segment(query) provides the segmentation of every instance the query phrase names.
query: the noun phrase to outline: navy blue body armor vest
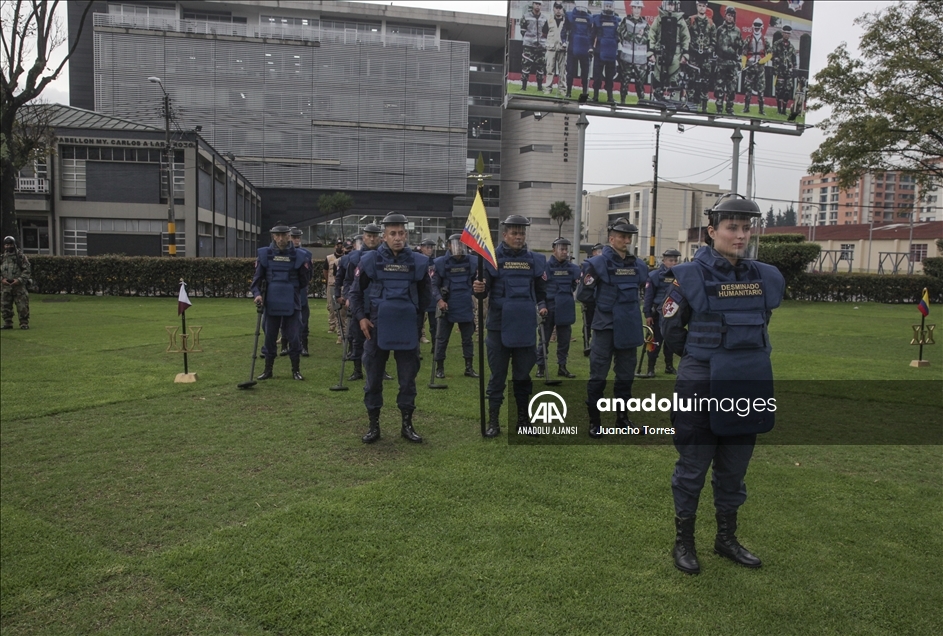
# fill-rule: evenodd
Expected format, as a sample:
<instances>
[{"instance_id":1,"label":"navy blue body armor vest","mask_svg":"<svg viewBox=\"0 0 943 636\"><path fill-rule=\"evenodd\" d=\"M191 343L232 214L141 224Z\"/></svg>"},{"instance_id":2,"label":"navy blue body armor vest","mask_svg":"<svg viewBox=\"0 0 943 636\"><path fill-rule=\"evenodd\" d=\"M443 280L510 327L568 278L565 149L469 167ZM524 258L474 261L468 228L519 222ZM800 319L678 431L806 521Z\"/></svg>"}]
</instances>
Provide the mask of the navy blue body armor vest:
<instances>
[{"instance_id":1,"label":"navy blue body armor vest","mask_svg":"<svg viewBox=\"0 0 943 636\"><path fill-rule=\"evenodd\" d=\"M291 316L296 310L296 295L299 289L299 279L298 270L306 263L306 252L297 251L292 245L282 253L271 247L265 247L258 250L257 257L260 263L264 263L266 270L266 313L272 316Z\"/></svg>"},{"instance_id":2,"label":"navy blue body armor vest","mask_svg":"<svg viewBox=\"0 0 943 636\"><path fill-rule=\"evenodd\" d=\"M534 278L544 272L544 258L527 250L522 250L516 255L511 255L503 243L496 250L497 270L487 265L492 277L488 322L487 329L500 330L502 343L506 347L511 348L536 346L537 311Z\"/></svg>"},{"instance_id":3,"label":"navy blue body armor vest","mask_svg":"<svg viewBox=\"0 0 943 636\"><path fill-rule=\"evenodd\" d=\"M371 281L366 294L369 299L369 314L375 326L378 347L385 350L414 350L419 346L417 320L420 311L419 302L418 283L427 275L429 260L425 255L405 250L396 255L384 244L376 250L365 252L359 261L360 271L366 274Z\"/></svg>"},{"instance_id":4,"label":"navy blue body armor vest","mask_svg":"<svg viewBox=\"0 0 943 636\"><path fill-rule=\"evenodd\" d=\"M569 261L561 262L554 258L548 258L547 263L547 295L548 307L553 302L554 318L554 324L563 326L575 324L576 319L576 303L573 295L574 283L580 279L580 268Z\"/></svg>"},{"instance_id":5,"label":"navy blue body armor vest","mask_svg":"<svg viewBox=\"0 0 943 636\"><path fill-rule=\"evenodd\" d=\"M448 288L448 308L447 319L453 323L462 323L473 322L474 318L473 307L472 284L477 272L477 257L468 255L459 260L449 254L435 259L434 264L435 269L442 282L442 286Z\"/></svg>"},{"instance_id":6,"label":"navy blue body armor vest","mask_svg":"<svg viewBox=\"0 0 943 636\"><path fill-rule=\"evenodd\" d=\"M628 349L640 346L644 343L641 314L639 310L639 289L647 278L648 274L647 266L635 256L622 260L612 247L606 246L601 255L588 259L598 279L594 296L596 307L592 328L596 330L612 329L614 346L618 349Z\"/></svg>"}]
</instances>

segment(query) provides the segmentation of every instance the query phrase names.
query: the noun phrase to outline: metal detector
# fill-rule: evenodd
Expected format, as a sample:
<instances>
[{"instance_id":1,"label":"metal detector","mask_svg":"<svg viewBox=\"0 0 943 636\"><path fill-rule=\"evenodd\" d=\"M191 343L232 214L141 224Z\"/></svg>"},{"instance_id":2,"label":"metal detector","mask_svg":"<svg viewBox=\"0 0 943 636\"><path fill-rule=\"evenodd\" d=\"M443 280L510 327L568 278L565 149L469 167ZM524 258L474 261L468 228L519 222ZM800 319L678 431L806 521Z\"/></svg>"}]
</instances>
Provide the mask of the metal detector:
<instances>
[{"instance_id":1,"label":"metal detector","mask_svg":"<svg viewBox=\"0 0 943 636\"><path fill-rule=\"evenodd\" d=\"M254 377L254 371L258 350L258 345L264 313L265 290L263 290L262 299L262 303L257 308L257 323L255 331L252 358L250 369L249 378L246 382L239 383L236 388L243 389L248 389L258 384Z\"/></svg>"},{"instance_id":2,"label":"metal detector","mask_svg":"<svg viewBox=\"0 0 943 636\"><path fill-rule=\"evenodd\" d=\"M436 310L436 316L437 334L432 343L432 358L430 383L429 383L428 388L433 389L446 389L449 387L445 384L440 384L436 383L435 373L436 365L435 357L437 352L438 334L440 329L442 329L442 310L438 308Z\"/></svg>"},{"instance_id":3,"label":"metal detector","mask_svg":"<svg viewBox=\"0 0 943 636\"><path fill-rule=\"evenodd\" d=\"M547 343L548 337L546 333L546 322L545 317L538 314L540 322L539 327L542 335L541 342L544 362L545 376L544 384L547 386L556 386L562 384L562 379L550 380L550 367L547 349Z\"/></svg>"},{"instance_id":4,"label":"metal detector","mask_svg":"<svg viewBox=\"0 0 943 636\"><path fill-rule=\"evenodd\" d=\"M350 387L344 386L345 366L349 351L349 343L346 335L345 324L346 320L342 319L334 296L330 296L330 301L332 305L332 309L337 317L337 322L342 340L343 344L342 361L339 380L339 384L330 387L330 391L348 391Z\"/></svg>"}]
</instances>

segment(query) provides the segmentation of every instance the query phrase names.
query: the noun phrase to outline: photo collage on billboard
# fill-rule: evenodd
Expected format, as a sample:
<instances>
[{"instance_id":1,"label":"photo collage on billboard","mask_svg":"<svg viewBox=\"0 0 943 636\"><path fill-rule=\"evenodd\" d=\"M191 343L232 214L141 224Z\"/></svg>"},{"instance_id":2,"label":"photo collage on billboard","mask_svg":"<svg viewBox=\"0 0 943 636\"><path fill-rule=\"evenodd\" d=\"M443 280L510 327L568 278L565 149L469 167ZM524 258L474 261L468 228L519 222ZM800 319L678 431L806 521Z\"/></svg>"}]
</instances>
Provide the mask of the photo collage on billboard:
<instances>
[{"instance_id":1,"label":"photo collage on billboard","mask_svg":"<svg viewBox=\"0 0 943 636\"><path fill-rule=\"evenodd\" d=\"M507 96L596 103L613 107L646 107L729 117L759 118L766 121L804 123L811 45L813 2L809 0L760 0L752 2L703 2L699 0L511 0L508 4L508 37L505 68Z\"/></svg>"}]
</instances>

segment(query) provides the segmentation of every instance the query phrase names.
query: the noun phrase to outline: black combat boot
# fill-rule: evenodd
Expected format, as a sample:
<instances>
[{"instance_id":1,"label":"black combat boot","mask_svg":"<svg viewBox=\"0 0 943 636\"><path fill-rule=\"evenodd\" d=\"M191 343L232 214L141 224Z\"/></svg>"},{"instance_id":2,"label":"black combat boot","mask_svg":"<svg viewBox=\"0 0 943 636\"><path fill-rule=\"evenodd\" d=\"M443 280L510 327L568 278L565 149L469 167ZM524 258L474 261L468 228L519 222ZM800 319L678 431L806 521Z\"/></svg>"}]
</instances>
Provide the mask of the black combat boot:
<instances>
[{"instance_id":1,"label":"black combat boot","mask_svg":"<svg viewBox=\"0 0 943 636\"><path fill-rule=\"evenodd\" d=\"M380 430L379 426L380 408L368 409L369 425L369 430L362 438L362 442L368 444L375 442L380 438Z\"/></svg>"},{"instance_id":2,"label":"black combat boot","mask_svg":"<svg viewBox=\"0 0 943 636\"><path fill-rule=\"evenodd\" d=\"M760 97L759 100L759 114L763 115L764 113L765 115L764 106L764 102L762 97Z\"/></svg>"},{"instance_id":3,"label":"black combat boot","mask_svg":"<svg viewBox=\"0 0 943 636\"><path fill-rule=\"evenodd\" d=\"M539 378L544 378L545 376L545 369L544 365L538 365L537 370L536 377Z\"/></svg>"},{"instance_id":4,"label":"black combat boot","mask_svg":"<svg viewBox=\"0 0 943 636\"><path fill-rule=\"evenodd\" d=\"M388 373L384 371L383 378L383 380L393 380L393 377Z\"/></svg>"},{"instance_id":5,"label":"black combat boot","mask_svg":"<svg viewBox=\"0 0 943 636\"><path fill-rule=\"evenodd\" d=\"M300 361L297 359L292 360L292 376L294 380L304 380L304 378L300 372Z\"/></svg>"},{"instance_id":6,"label":"black combat boot","mask_svg":"<svg viewBox=\"0 0 943 636\"><path fill-rule=\"evenodd\" d=\"M708 100L706 97L702 99L701 104L701 112L706 114L708 111Z\"/></svg>"},{"instance_id":7,"label":"black combat boot","mask_svg":"<svg viewBox=\"0 0 943 636\"><path fill-rule=\"evenodd\" d=\"M489 413L489 420L488 425L485 431L484 436L488 438L493 438L500 435L500 408L490 408Z\"/></svg>"},{"instance_id":8,"label":"black combat boot","mask_svg":"<svg viewBox=\"0 0 943 636\"><path fill-rule=\"evenodd\" d=\"M615 104L615 101L613 96L613 92L610 88L610 90L607 90L607 94L608 98L607 103L611 104Z\"/></svg>"},{"instance_id":9,"label":"black combat boot","mask_svg":"<svg viewBox=\"0 0 943 636\"><path fill-rule=\"evenodd\" d=\"M598 89L594 89L593 94L593 101L595 102L599 102L599 91Z\"/></svg>"},{"instance_id":10,"label":"black combat boot","mask_svg":"<svg viewBox=\"0 0 943 636\"><path fill-rule=\"evenodd\" d=\"M618 411L616 414L616 418L615 423L616 427L624 428L633 426L633 422L629 418L625 411Z\"/></svg>"},{"instance_id":11,"label":"black combat boot","mask_svg":"<svg viewBox=\"0 0 943 636\"><path fill-rule=\"evenodd\" d=\"M257 380L265 380L269 379L273 377L273 372L274 358L265 358L265 365L263 373L261 375L257 376Z\"/></svg>"},{"instance_id":12,"label":"black combat boot","mask_svg":"<svg viewBox=\"0 0 943 636\"><path fill-rule=\"evenodd\" d=\"M748 94L745 97L745 103L743 113L746 114L750 113L750 107L752 100L752 95Z\"/></svg>"},{"instance_id":13,"label":"black combat boot","mask_svg":"<svg viewBox=\"0 0 943 636\"><path fill-rule=\"evenodd\" d=\"M560 377L571 378L571 379L576 377L576 375L572 373L567 369L566 364L562 364L558 366L558 370L557 375Z\"/></svg>"},{"instance_id":14,"label":"black combat boot","mask_svg":"<svg viewBox=\"0 0 943 636\"><path fill-rule=\"evenodd\" d=\"M348 381L352 381L361 380L364 378L362 370L362 361L359 359L353 359L352 361L354 365L354 372L348 377Z\"/></svg>"},{"instance_id":15,"label":"black combat boot","mask_svg":"<svg viewBox=\"0 0 943 636\"><path fill-rule=\"evenodd\" d=\"M528 428L532 426L528 415L527 400L517 403L517 420L516 425L518 433L521 434L521 428ZM539 434L535 433L527 433L527 435L534 437L539 437Z\"/></svg>"},{"instance_id":16,"label":"black combat boot","mask_svg":"<svg viewBox=\"0 0 943 636\"><path fill-rule=\"evenodd\" d=\"M474 370L473 365L473 358L465 358L465 368L464 375L468 377L477 378L479 377L479 374Z\"/></svg>"},{"instance_id":17,"label":"black combat boot","mask_svg":"<svg viewBox=\"0 0 943 636\"><path fill-rule=\"evenodd\" d=\"M676 375L677 371L673 365L673 357L666 357L665 368L665 373L671 375Z\"/></svg>"},{"instance_id":18,"label":"black combat boot","mask_svg":"<svg viewBox=\"0 0 943 636\"><path fill-rule=\"evenodd\" d=\"M287 341L283 340L281 344L281 349L279 353L279 356L283 357L288 355L289 353L289 345Z\"/></svg>"},{"instance_id":19,"label":"black combat boot","mask_svg":"<svg viewBox=\"0 0 943 636\"><path fill-rule=\"evenodd\" d=\"M716 512L717 530L714 549L717 554L749 568L759 568L762 564L761 560L751 553L739 543L735 535L737 527L737 512L724 514Z\"/></svg>"},{"instance_id":20,"label":"black combat boot","mask_svg":"<svg viewBox=\"0 0 943 636\"><path fill-rule=\"evenodd\" d=\"M589 429L588 433L590 438L595 439L599 439L603 437L601 430L601 426L600 413L597 408L591 406L588 409L589 425Z\"/></svg>"},{"instance_id":21,"label":"black combat boot","mask_svg":"<svg viewBox=\"0 0 943 636\"><path fill-rule=\"evenodd\" d=\"M627 104L626 103L627 91L620 91L621 103L623 105Z\"/></svg>"},{"instance_id":22,"label":"black combat boot","mask_svg":"<svg viewBox=\"0 0 943 636\"><path fill-rule=\"evenodd\" d=\"M682 518L675 516L676 536L674 548L672 553L675 567L686 574L699 574L700 568L695 547L695 527L696 515L689 518Z\"/></svg>"},{"instance_id":23,"label":"black combat boot","mask_svg":"<svg viewBox=\"0 0 943 636\"><path fill-rule=\"evenodd\" d=\"M436 367L435 378L445 378L444 364L444 360L435 361Z\"/></svg>"},{"instance_id":24,"label":"black combat boot","mask_svg":"<svg viewBox=\"0 0 943 636\"><path fill-rule=\"evenodd\" d=\"M401 410L402 418L402 423L401 436L408 441L415 443L421 443L424 439L417 434L413 428L412 421L412 411L408 410Z\"/></svg>"},{"instance_id":25,"label":"black combat boot","mask_svg":"<svg viewBox=\"0 0 943 636\"><path fill-rule=\"evenodd\" d=\"M303 340L302 338L302 345L301 356L305 357L309 357L308 344L308 338L304 338Z\"/></svg>"}]
</instances>

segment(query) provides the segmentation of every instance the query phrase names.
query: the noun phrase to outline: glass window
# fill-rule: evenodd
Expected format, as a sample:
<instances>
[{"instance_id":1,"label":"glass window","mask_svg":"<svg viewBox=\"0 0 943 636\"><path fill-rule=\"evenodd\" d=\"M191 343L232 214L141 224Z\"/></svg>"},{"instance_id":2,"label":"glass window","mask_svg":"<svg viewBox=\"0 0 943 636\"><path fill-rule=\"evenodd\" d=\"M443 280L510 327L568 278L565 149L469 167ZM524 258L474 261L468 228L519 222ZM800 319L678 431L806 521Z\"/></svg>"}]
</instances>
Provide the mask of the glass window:
<instances>
[{"instance_id":1,"label":"glass window","mask_svg":"<svg viewBox=\"0 0 943 636\"><path fill-rule=\"evenodd\" d=\"M67 159L63 158L61 161L61 183L63 196L86 196L86 161L77 159Z\"/></svg>"}]
</instances>

